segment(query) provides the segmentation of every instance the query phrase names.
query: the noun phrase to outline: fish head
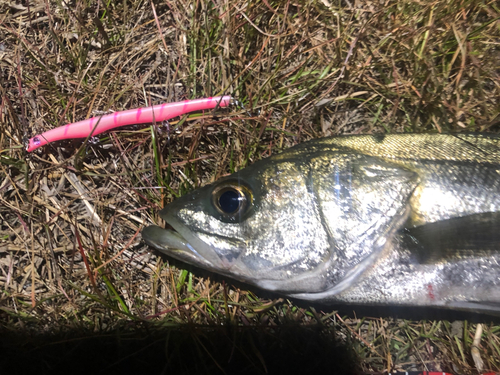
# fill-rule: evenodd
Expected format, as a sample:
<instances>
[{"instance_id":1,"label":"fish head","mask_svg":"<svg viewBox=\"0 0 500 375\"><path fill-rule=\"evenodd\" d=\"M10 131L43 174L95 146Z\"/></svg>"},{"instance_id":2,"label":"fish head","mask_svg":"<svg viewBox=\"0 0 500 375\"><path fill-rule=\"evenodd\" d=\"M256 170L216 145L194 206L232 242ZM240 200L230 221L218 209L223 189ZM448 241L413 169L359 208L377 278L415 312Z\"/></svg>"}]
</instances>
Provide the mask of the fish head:
<instances>
[{"instance_id":1,"label":"fish head","mask_svg":"<svg viewBox=\"0 0 500 375\"><path fill-rule=\"evenodd\" d=\"M303 176L293 163L286 162L261 165L257 163L239 172L196 190L176 200L160 211L160 215L174 230L163 229L156 226L150 226L143 231L143 237L147 243L172 257L208 270L268 289L291 289L284 286L269 286L269 282L279 284L321 265L324 261L321 250L313 250L311 245L318 241L311 237L315 229L309 217L311 208L302 194L306 193ZM328 244L323 244L320 248L325 249Z\"/></svg>"},{"instance_id":2,"label":"fish head","mask_svg":"<svg viewBox=\"0 0 500 375\"><path fill-rule=\"evenodd\" d=\"M146 242L160 251L179 260L270 290L288 293L319 293L334 287L343 288L364 269L377 251L382 247L396 217L400 217L412 186L413 173L379 163L373 166L373 161L350 155L319 153L300 158L281 155L260 161L238 172L192 192L176 200L161 210L160 215L174 230L151 226L144 229L142 235ZM399 194L400 184L405 186Z\"/></svg>"}]
</instances>

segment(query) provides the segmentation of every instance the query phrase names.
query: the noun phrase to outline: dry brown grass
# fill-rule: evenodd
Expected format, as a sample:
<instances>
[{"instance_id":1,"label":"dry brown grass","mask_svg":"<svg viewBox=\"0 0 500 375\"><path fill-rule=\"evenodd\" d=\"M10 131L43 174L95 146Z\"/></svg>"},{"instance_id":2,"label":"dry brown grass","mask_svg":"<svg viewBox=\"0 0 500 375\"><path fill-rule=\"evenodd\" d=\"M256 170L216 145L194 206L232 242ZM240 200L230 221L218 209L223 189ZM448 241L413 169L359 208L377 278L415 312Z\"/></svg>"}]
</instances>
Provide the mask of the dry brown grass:
<instances>
[{"instance_id":1,"label":"dry brown grass","mask_svg":"<svg viewBox=\"0 0 500 375\"><path fill-rule=\"evenodd\" d=\"M319 335L331 335L354 350L363 371L386 371L420 369L455 371L464 374L477 374L470 352L475 325L433 320L400 320L365 313L365 318L338 315L329 309L320 311L285 300L262 298L267 294L213 281L211 275L175 267L141 242L140 229L158 219L157 210L180 194L240 168L275 151L311 138L344 133L482 131L500 130L500 9L495 1L330 1L186 1L145 2L45 1L22 2L0 1L0 320L2 330L13 333L69 332L73 335L129 330L136 324L146 330L202 325L216 329L228 325L245 337L236 327L252 327L260 333L284 327L318 327ZM80 140L56 143L30 155L22 147L27 138L54 127L102 113L228 92L244 104L248 112L236 108L177 119L166 125L132 127L101 136L96 142L84 144ZM480 349L487 370L500 371L500 326L486 322ZM198 354L190 354L186 361L203 361L206 372L223 370L230 360L204 344L199 332L191 336ZM249 339L234 345L256 372L267 371L264 347ZM306 341L318 339L300 330L295 333ZM280 334L268 334L279 341Z\"/></svg>"}]
</instances>

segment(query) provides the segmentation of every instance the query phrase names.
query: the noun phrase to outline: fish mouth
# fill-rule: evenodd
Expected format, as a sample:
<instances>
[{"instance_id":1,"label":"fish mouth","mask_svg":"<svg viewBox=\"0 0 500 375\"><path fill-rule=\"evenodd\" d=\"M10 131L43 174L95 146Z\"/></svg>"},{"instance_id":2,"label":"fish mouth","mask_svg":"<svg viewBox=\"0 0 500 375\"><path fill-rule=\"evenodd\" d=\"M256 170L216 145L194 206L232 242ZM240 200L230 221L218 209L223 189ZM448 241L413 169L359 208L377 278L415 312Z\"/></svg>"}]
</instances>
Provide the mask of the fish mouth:
<instances>
[{"instance_id":1,"label":"fish mouth","mask_svg":"<svg viewBox=\"0 0 500 375\"><path fill-rule=\"evenodd\" d=\"M176 231L165 229L155 225L152 225L145 228L142 232L142 237L147 244L152 247L163 253L185 262L198 263L202 262L207 266L209 265L199 254L183 237L179 235Z\"/></svg>"},{"instance_id":2,"label":"fish mouth","mask_svg":"<svg viewBox=\"0 0 500 375\"><path fill-rule=\"evenodd\" d=\"M199 266L208 270L226 273L234 265L221 259L213 249L201 240L182 224L172 217L168 217L168 224L172 226L174 230L166 229L153 225L146 227L142 232L142 237L146 243L161 252L181 261Z\"/></svg>"}]
</instances>

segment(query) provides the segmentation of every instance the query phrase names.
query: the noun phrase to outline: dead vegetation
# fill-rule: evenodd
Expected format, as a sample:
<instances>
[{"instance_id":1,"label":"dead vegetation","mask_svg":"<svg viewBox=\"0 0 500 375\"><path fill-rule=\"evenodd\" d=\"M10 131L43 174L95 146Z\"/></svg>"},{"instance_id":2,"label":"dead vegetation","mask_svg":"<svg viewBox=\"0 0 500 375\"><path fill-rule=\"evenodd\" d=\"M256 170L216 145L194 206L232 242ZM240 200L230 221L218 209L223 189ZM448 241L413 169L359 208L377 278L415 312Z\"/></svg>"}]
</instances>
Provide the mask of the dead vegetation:
<instances>
[{"instance_id":1,"label":"dead vegetation","mask_svg":"<svg viewBox=\"0 0 500 375\"><path fill-rule=\"evenodd\" d=\"M500 9L495 1L315 1L136 1L110 2L88 1L14 1L0 1L0 321L2 329L12 333L111 332L132 323L157 329L197 325L211 327L252 327L259 332L269 328L273 338L279 327L313 327L354 349L361 371L432 370L478 374L470 353L475 327L466 321L400 320L370 314L343 316L329 310L319 311L284 300L262 298L263 293L211 280L213 276L176 267L141 243L140 228L159 220L158 210L177 196L279 150L310 138L346 133L496 131L500 129ZM82 144L82 140L59 142L27 155L23 142L42 131L103 113L224 93L231 94L246 106L178 118L169 123L128 127ZM486 322L480 348L485 370L500 371L500 326ZM191 337L206 371L225 369L230 360L204 345L200 331ZM268 371L262 347L244 340L233 343L256 372Z\"/></svg>"}]
</instances>

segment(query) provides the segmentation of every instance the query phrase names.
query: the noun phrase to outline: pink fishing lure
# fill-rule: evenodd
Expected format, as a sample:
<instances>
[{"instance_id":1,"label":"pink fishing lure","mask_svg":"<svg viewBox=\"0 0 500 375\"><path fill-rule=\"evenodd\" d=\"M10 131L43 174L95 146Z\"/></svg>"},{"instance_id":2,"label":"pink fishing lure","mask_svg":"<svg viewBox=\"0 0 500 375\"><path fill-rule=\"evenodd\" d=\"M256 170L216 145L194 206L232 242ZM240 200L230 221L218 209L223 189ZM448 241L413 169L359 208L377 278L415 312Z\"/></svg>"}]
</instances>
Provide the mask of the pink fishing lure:
<instances>
[{"instance_id":1,"label":"pink fishing lure","mask_svg":"<svg viewBox=\"0 0 500 375\"><path fill-rule=\"evenodd\" d=\"M166 103L154 106L117 112L69 124L56 128L35 136L28 141L27 152L32 152L38 148L52 142L65 139L80 138L86 138L91 135L94 136L99 134L122 126L155 122L161 122L193 111L213 109L217 107L225 107L229 105L231 101L231 96L220 96L191 100L186 100L182 102Z\"/></svg>"}]
</instances>

